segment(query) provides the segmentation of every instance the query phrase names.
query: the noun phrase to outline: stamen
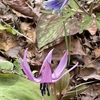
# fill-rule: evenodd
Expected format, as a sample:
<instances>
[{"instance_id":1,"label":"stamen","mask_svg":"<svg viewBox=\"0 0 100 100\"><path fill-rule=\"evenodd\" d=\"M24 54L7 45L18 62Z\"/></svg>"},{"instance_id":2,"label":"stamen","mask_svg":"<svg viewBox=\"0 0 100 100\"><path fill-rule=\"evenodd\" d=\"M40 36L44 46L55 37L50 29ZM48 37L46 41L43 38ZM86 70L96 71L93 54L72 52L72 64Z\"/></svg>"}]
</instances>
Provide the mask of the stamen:
<instances>
[{"instance_id":1,"label":"stamen","mask_svg":"<svg viewBox=\"0 0 100 100\"><path fill-rule=\"evenodd\" d=\"M46 83L40 83L40 88L42 96L44 96L46 93L46 89L47 91L47 95L50 96L50 93L48 88L48 84Z\"/></svg>"}]
</instances>

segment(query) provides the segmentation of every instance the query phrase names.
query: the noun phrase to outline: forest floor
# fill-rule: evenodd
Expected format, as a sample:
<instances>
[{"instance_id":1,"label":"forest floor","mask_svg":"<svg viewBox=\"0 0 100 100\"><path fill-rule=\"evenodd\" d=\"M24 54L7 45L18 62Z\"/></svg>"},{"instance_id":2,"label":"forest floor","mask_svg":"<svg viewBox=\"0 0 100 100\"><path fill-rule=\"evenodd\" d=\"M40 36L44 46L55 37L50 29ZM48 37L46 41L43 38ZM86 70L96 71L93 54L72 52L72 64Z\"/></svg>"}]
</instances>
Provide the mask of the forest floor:
<instances>
[{"instance_id":1,"label":"forest floor","mask_svg":"<svg viewBox=\"0 0 100 100\"><path fill-rule=\"evenodd\" d=\"M40 9L43 9L42 0L36 0L36 2L31 2L35 0L27 0L27 2L24 0L17 0L17 2L14 2L14 0L4 0L2 1L0 0L0 21L1 25L5 26L7 28L2 28L2 26L0 26L0 61L12 61L17 58L18 59L23 57L24 49L28 48L27 60L31 67L31 70L39 70L42 64L43 60L49 51L53 48L55 49L53 55L53 67L55 67L58 63L61 57L65 51L66 50L66 46L65 42L64 37L60 37L58 40L54 40L50 43L46 44L40 51L38 48L38 46L39 38L37 37L41 32L43 30L39 30L40 25L44 24L44 22L43 22L46 17L41 13L40 14ZM73 66L78 60L79 64L78 67L70 73L72 78L70 84L68 88L69 89L76 85L82 84L83 83L87 83L87 86L89 86L89 88L85 90L85 91L78 95L78 99L81 100L100 100L100 50L100 32L95 25L96 24L92 24L89 28L85 30L80 34L76 31L76 34L73 29L72 27L72 34L68 36L69 40L71 36L70 45L70 66L67 67L70 68L72 64ZM70 99L72 100L76 100L75 97L74 99ZM48 41L48 39L45 40ZM41 18L42 20L39 19ZM42 35L41 38L43 37Z\"/></svg>"}]
</instances>

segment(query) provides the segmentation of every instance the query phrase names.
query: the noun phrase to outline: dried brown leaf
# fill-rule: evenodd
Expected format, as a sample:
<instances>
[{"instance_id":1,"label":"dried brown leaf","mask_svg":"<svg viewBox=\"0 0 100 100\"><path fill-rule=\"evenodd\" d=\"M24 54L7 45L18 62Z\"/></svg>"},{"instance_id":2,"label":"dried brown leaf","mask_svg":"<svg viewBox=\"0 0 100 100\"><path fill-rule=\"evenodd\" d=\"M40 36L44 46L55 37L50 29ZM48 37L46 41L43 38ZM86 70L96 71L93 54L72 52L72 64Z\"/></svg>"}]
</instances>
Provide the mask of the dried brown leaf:
<instances>
[{"instance_id":1,"label":"dried brown leaf","mask_svg":"<svg viewBox=\"0 0 100 100\"><path fill-rule=\"evenodd\" d=\"M94 52L97 59L100 55L100 49L96 48L98 49L95 49Z\"/></svg>"},{"instance_id":2,"label":"dried brown leaf","mask_svg":"<svg viewBox=\"0 0 100 100\"><path fill-rule=\"evenodd\" d=\"M95 23L93 22L87 29L90 33L92 35L96 34L97 29L98 29Z\"/></svg>"},{"instance_id":3,"label":"dried brown leaf","mask_svg":"<svg viewBox=\"0 0 100 100\"><path fill-rule=\"evenodd\" d=\"M72 39L71 44L71 50L72 54L73 54L86 55L82 48L82 46L79 40L77 39Z\"/></svg>"},{"instance_id":4,"label":"dried brown leaf","mask_svg":"<svg viewBox=\"0 0 100 100\"><path fill-rule=\"evenodd\" d=\"M38 19L38 15L36 13L25 1L26 0L3 0L5 4L9 5L10 7L18 12L19 12L24 15L27 16L34 18L34 20L37 20Z\"/></svg>"},{"instance_id":5,"label":"dried brown leaf","mask_svg":"<svg viewBox=\"0 0 100 100\"><path fill-rule=\"evenodd\" d=\"M6 51L15 46L17 46L17 44L14 40L15 36L10 33L9 33L5 31L0 30L0 49L4 50L5 51Z\"/></svg>"},{"instance_id":6,"label":"dried brown leaf","mask_svg":"<svg viewBox=\"0 0 100 100\"><path fill-rule=\"evenodd\" d=\"M36 35L35 30L29 23L23 22L23 24L22 22L20 27L21 29L23 34L32 40L34 44L36 41ZM31 41L27 40L29 44Z\"/></svg>"}]
</instances>

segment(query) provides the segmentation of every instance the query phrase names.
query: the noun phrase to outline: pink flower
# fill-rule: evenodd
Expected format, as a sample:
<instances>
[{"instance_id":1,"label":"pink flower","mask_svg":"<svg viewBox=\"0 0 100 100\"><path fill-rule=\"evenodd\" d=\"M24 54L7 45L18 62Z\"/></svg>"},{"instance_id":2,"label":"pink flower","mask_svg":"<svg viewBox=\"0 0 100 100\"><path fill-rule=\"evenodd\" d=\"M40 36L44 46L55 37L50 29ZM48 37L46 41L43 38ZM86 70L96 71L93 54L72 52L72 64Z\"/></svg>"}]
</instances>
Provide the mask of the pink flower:
<instances>
[{"instance_id":1,"label":"pink flower","mask_svg":"<svg viewBox=\"0 0 100 100\"><path fill-rule=\"evenodd\" d=\"M24 53L24 57L23 61L20 62L23 70L29 79L30 80L38 83L42 83L40 85L40 89L43 96L44 96L46 90L47 88L48 94L49 95L48 87L48 83L53 83L57 81L61 78L66 74L68 73L75 68L78 64L78 63L64 73L62 73L63 71L66 67L68 58L67 55L68 57L68 52L67 50L61 59L59 64L56 69L55 69L53 73L52 74L50 63L51 65L52 55L53 49L49 52L44 60L39 73L41 75L37 78L33 75L27 62L26 56L27 52L28 49L26 49Z\"/></svg>"}]
</instances>

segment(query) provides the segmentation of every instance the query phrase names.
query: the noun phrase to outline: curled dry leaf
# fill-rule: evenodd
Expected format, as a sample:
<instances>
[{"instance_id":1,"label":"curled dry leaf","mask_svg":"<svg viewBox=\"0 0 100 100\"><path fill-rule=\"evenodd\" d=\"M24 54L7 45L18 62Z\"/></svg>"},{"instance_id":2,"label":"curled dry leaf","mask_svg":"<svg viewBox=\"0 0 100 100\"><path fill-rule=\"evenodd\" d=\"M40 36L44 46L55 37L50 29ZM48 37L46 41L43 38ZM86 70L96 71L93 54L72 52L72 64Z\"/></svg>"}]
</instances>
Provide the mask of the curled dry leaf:
<instances>
[{"instance_id":1,"label":"curled dry leaf","mask_svg":"<svg viewBox=\"0 0 100 100\"><path fill-rule=\"evenodd\" d=\"M84 51L83 50L82 46L79 40L80 39L72 39L71 44L71 48L72 54L73 54L86 55Z\"/></svg>"},{"instance_id":2,"label":"curled dry leaf","mask_svg":"<svg viewBox=\"0 0 100 100\"><path fill-rule=\"evenodd\" d=\"M93 10L95 12L99 12L100 10L100 2L97 4L96 4Z\"/></svg>"},{"instance_id":3,"label":"curled dry leaf","mask_svg":"<svg viewBox=\"0 0 100 100\"><path fill-rule=\"evenodd\" d=\"M26 0L3 0L4 3L8 5L13 9L18 12L26 16L34 18L34 20L37 20L38 19L38 15L36 13L25 1Z\"/></svg>"},{"instance_id":4,"label":"curled dry leaf","mask_svg":"<svg viewBox=\"0 0 100 100\"><path fill-rule=\"evenodd\" d=\"M99 80L100 82L100 75L96 73L96 69L94 68L85 68L81 70L79 75L78 76L82 78L82 79L86 81L90 79L91 80L92 79Z\"/></svg>"},{"instance_id":5,"label":"curled dry leaf","mask_svg":"<svg viewBox=\"0 0 100 100\"><path fill-rule=\"evenodd\" d=\"M97 59L100 55L100 49L96 48L98 49L95 49L94 52Z\"/></svg>"},{"instance_id":6,"label":"curled dry leaf","mask_svg":"<svg viewBox=\"0 0 100 100\"><path fill-rule=\"evenodd\" d=\"M90 33L92 35L96 34L97 29L98 29L95 23L93 22L87 29Z\"/></svg>"},{"instance_id":7,"label":"curled dry leaf","mask_svg":"<svg viewBox=\"0 0 100 100\"><path fill-rule=\"evenodd\" d=\"M7 7L1 2L0 3L0 17L2 15L7 11Z\"/></svg>"},{"instance_id":8,"label":"curled dry leaf","mask_svg":"<svg viewBox=\"0 0 100 100\"><path fill-rule=\"evenodd\" d=\"M31 39L33 42L34 44L36 41L36 35L35 30L31 25L31 24L24 22L22 22L20 28L21 26L21 29L24 35ZM32 41L28 40L27 39L28 43L32 43L30 42Z\"/></svg>"},{"instance_id":9,"label":"curled dry leaf","mask_svg":"<svg viewBox=\"0 0 100 100\"><path fill-rule=\"evenodd\" d=\"M5 51L6 51L15 46L17 46L17 43L14 41L15 37L15 36L3 30L0 30L0 49L4 50Z\"/></svg>"},{"instance_id":10,"label":"curled dry leaf","mask_svg":"<svg viewBox=\"0 0 100 100\"><path fill-rule=\"evenodd\" d=\"M100 93L100 83L98 83L96 84L90 85L89 88L82 93L84 95L81 95L81 100L96 100L100 100L100 95L99 97ZM95 98L96 99L94 99L94 98Z\"/></svg>"}]
</instances>

